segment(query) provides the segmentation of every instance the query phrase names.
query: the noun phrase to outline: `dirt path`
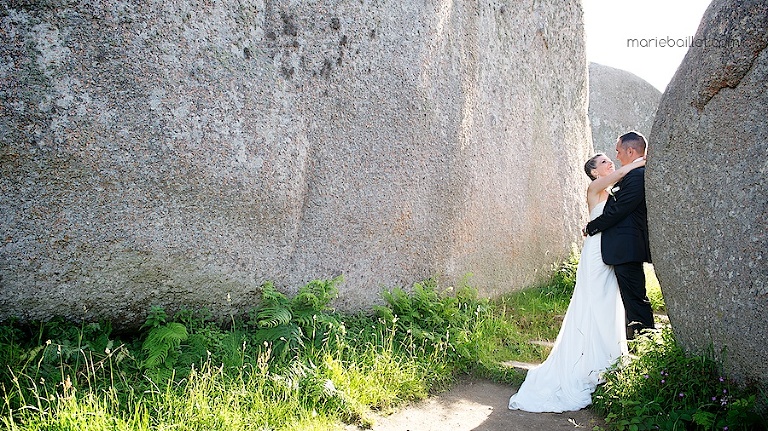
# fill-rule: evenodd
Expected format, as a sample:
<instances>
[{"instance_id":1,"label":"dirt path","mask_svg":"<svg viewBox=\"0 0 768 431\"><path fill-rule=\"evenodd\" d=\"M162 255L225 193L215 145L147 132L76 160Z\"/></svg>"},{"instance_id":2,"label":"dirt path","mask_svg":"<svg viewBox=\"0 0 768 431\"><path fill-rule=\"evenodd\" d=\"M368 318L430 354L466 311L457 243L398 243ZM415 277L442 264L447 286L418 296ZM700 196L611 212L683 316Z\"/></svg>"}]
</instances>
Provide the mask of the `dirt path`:
<instances>
[{"instance_id":1,"label":"dirt path","mask_svg":"<svg viewBox=\"0 0 768 431\"><path fill-rule=\"evenodd\" d=\"M508 398L518 389L511 386L478 379L467 379L457 383L451 390L405 408L389 416L377 417L373 431L495 431L568 430L576 428L592 430L595 425L605 425L603 420L588 409L560 414L550 413L530 413L518 411L512 411L507 408ZM349 426L348 431L357 429Z\"/></svg>"}]
</instances>

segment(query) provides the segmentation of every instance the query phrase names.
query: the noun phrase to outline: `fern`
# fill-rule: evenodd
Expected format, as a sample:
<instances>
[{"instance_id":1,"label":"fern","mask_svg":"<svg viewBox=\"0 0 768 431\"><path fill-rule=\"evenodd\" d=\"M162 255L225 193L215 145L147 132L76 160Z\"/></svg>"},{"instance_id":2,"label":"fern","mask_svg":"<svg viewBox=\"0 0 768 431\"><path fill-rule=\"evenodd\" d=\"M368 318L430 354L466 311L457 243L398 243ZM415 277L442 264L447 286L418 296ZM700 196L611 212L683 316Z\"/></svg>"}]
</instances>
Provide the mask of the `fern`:
<instances>
[{"instance_id":1,"label":"fern","mask_svg":"<svg viewBox=\"0 0 768 431\"><path fill-rule=\"evenodd\" d=\"M274 328L281 325L286 325L290 323L293 316L289 308L279 307L268 307L260 310L257 314L257 323L259 328Z\"/></svg>"},{"instance_id":2,"label":"fern","mask_svg":"<svg viewBox=\"0 0 768 431\"><path fill-rule=\"evenodd\" d=\"M259 330L255 335L255 341L258 343L268 342L273 346L272 349L276 357L282 360L288 359L288 354L292 352L297 352L305 347L303 333L300 327L294 324L290 324Z\"/></svg>"},{"instance_id":3,"label":"fern","mask_svg":"<svg viewBox=\"0 0 768 431\"><path fill-rule=\"evenodd\" d=\"M267 282L262 285L261 290L261 304L268 307L271 306L275 307L278 306L288 306L290 302L285 295L277 290L272 282Z\"/></svg>"},{"instance_id":4,"label":"fern","mask_svg":"<svg viewBox=\"0 0 768 431\"><path fill-rule=\"evenodd\" d=\"M149 332L145 340L142 345L142 350L147 356L142 365L143 369L153 369L165 364L169 368L173 368L173 361L168 361L169 357L175 357L172 355L177 355L181 342L188 338L188 334L186 328L183 324L175 322L171 322L162 325L153 327Z\"/></svg>"},{"instance_id":5,"label":"fern","mask_svg":"<svg viewBox=\"0 0 768 431\"><path fill-rule=\"evenodd\" d=\"M456 365L468 367L473 354L470 340L471 328L479 313L488 308L488 300L478 300L476 291L467 287L461 288L454 297L449 295L450 291L439 291L436 279L430 279L420 283L415 283L410 294L400 288L396 288L382 294L387 306L375 307L376 315L396 330L395 335L399 345L410 346L419 345L431 354L447 355Z\"/></svg>"},{"instance_id":6,"label":"fern","mask_svg":"<svg viewBox=\"0 0 768 431\"><path fill-rule=\"evenodd\" d=\"M389 306L393 315L402 316L410 316L412 313L412 304L411 299L407 292L400 288L396 288L392 290L382 293L382 297Z\"/></svg>"},{"instance_id":7,"label":"fern","mask_svg":"<svg viewBox=\"0 0 768 431\"><path fill-rule=\"evenodd\" d=\"M292 302L295 308L300 309L322 311L328 310L328 305L332 299L338 295L338 288L335 286L342 280L342 276L331 280L316 280L312 281L300 289L298 294Z\"/></svg>"},{"instance_id":8,"label":"fern","mask_svg":"<svg viewBox=\"0 0 768 431\"><path fill-rule=\"evenodd\" d=\"M273 328L278 326L287 324L291 321L292 315L290 308L290 302L285 295L278 291L271 282L267 282L262 287L262 295L260 307L256 308L255 318L250 322L260 328Z\"/></svg>"},{"instance_id":9,"label":"fern","mask_svg":"<svg viewBox=\"0 0 768 431\"><path fill-rule=\"evenodd\" d=\"M254 336L257 343L269 342L277 356L285 359L289 353L297 354L302 349L309 347L315 349L336 348L341 342L344 331L342 323L332 314L329 304L338 293L337 284L342 281L342 276L331 280L315 280L300 288L298 293L292 300L276 290L272 283L265 283L262 287L261 304L253 311L250 323L258 329Z\"/></svg>"}]
</instances>

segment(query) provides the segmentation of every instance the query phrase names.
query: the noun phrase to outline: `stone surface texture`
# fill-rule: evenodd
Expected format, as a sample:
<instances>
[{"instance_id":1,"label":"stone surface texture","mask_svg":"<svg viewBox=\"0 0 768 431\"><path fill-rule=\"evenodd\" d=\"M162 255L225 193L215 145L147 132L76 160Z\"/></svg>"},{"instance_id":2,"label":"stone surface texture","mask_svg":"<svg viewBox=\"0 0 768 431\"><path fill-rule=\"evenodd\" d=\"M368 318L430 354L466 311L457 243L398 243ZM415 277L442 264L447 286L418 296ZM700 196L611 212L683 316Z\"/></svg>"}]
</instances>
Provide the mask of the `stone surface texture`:
<instances>
[{"instance_id":1,"label":"stone surface texture","mask_svg":"<svg viewBox=\"0 0 768 431\"><path fill-rule=\"evenodd\" d=\"M663 291L671 324L679 341L690 351L706 353L712 345L716 354L723 358L728 372L745 383L756 381L768 388L768 269L768 144L768 48L768 4L764 1L714 0L706 12L694 40L706 46L691 47L663 97L651 132L646 179L651 248L655 269Z\"/></svg>"},{"instance_id":2,"label":"stone surface texture","mask_svg":"<svg viewBox=\"0 0 768 431\"><path fill-rule=\"evenodd\" d=\"M622 164L616 159L615 143L618 137L631 130L636 130L647 137L650 133L662 93L652 85L638 76L626 71L595 63L589 63L589 100L588 115L590 123L593 144L595 152L603 152L613 160L617 167Z\"/></svg>"},{"instance_id":3,"label":"stone surface texture","mask_svg":"<svg viewBox=\"0 0 768 431\"><path fill-rule=\"evenodd\" d=\"M380 290L437 276L447 284L460 284L470 272L469 283L486 295L517 289L537 281L568 254L586 217L582 165L589 152L587 121L587 74L581 5L577 0L555 0L515 5L505 2L388 1L280 2L271 0L173 1L54 0L34 3L14 0L0 7L1 172L0 318L44 319L56 315L77 319L111 318L124 327L141 324L152 304L169 309L206 307L219 317L246 310L258 301L259 286L268 279L289 293L310 280L344 275L336 308L354 310L380 302Z\"/></svg>"}]
</instances>

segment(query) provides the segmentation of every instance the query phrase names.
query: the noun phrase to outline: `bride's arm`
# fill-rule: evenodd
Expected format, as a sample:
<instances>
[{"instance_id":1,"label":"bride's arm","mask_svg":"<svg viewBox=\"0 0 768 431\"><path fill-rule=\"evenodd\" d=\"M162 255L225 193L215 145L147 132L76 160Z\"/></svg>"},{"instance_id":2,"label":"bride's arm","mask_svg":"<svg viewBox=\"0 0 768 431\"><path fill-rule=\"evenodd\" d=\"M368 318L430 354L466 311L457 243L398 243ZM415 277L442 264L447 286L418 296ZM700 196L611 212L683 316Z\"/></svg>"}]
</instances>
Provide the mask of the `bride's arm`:
<instances>
[{"instance_id":1,"label":"bride's arm","mask_svg":"<svg viewBox=\"0 0 768 431\"><path fill-rule=\"evenodd\" d=\"M587 193L589 194L596 193L615 183L624 177L627 173L636 168L644 166L646 163L646 158L642 159L623 166L619 169L614 171L610 175L593 180L588 187Z\"/></svg>"}]
</instances>

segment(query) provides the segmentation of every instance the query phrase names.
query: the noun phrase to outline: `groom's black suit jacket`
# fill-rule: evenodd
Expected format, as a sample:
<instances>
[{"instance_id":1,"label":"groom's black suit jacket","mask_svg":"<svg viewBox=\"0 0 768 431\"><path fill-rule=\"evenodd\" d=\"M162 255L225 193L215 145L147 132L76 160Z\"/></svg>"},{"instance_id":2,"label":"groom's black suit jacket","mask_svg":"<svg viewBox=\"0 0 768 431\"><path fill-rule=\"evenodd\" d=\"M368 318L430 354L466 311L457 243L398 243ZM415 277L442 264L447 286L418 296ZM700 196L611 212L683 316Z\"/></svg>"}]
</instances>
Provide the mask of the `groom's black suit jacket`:
<instances>
[{"instance_id":1,"label":"groom's black suit jacket","mask_svg":"<svg viewBox=\"0 0 768 431\"><path fill-rule=\"evenodd\" d=\"M641 167L632 170L620 181L611 188L612 193L605 205L602 215L588 223L587 231L590 236L602 231L601 243L603 260L606 265L615 265L631 262L651 262L650 250L648 237L647 212L645 197L644 177L645 167Z\"/></svg>"}]
</instances>

